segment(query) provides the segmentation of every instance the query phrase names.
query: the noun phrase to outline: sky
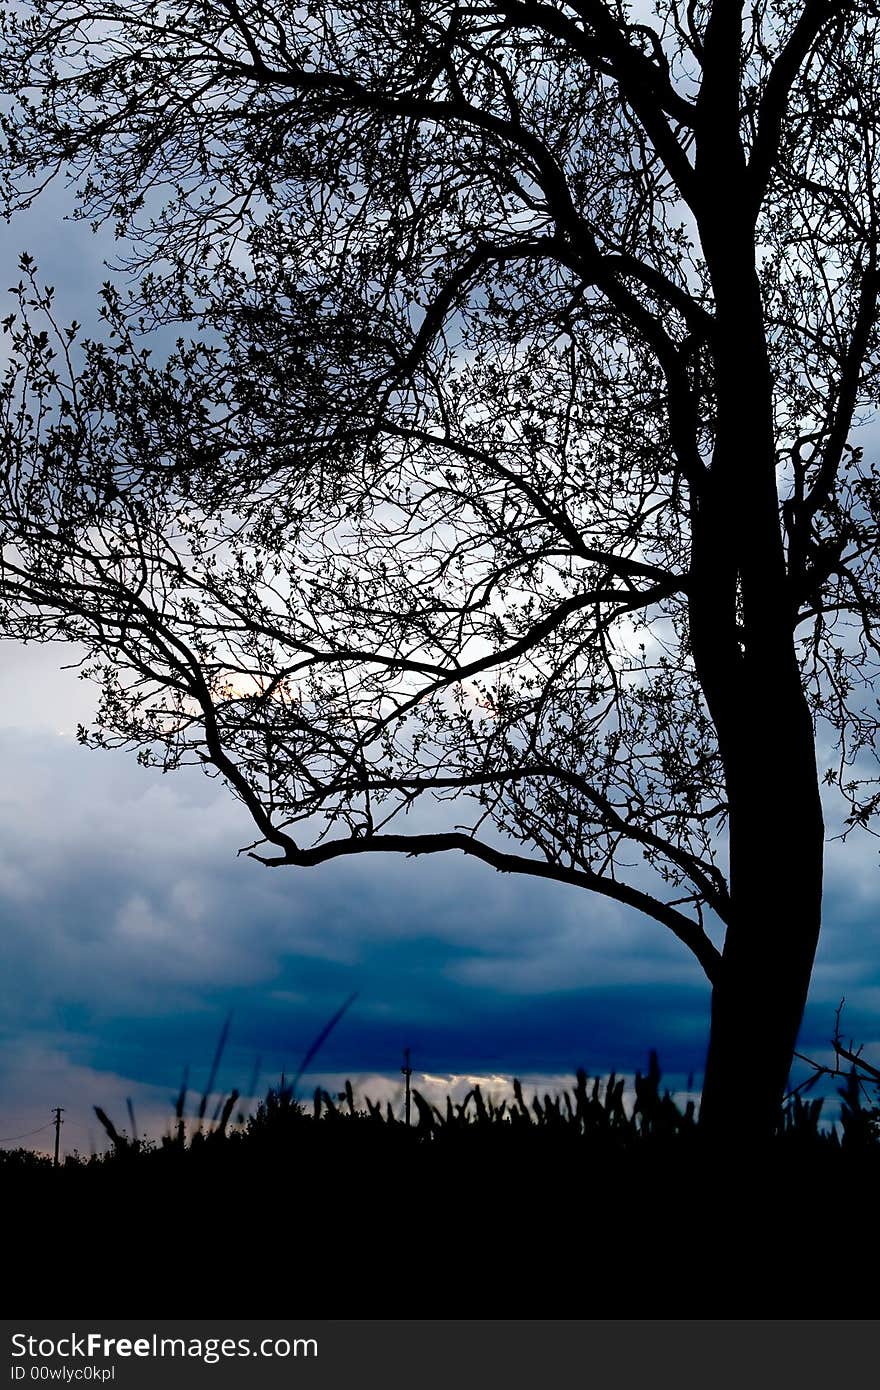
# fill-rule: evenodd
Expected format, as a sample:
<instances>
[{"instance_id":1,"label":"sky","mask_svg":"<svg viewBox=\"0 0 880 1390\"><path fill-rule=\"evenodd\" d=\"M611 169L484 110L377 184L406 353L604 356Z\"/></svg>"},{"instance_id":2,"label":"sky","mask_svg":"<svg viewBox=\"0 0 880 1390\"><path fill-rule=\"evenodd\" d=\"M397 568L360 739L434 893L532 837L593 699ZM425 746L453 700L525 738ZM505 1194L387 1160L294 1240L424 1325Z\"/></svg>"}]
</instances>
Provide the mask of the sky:
<instances>
[{"instance_id":1,"label":"sky","mask_svg":"<svg viewBox=\"0 0 880 1390\"><path fill-rule=\"evenodd\" d=\"M268 870L237 852L254 838L249 818L223 785L192 768L164 776L137 766L132 754L86 751L75 740L77 722L89 723L97 693L63 665L74 654L62 647L28 647L0 642L0 1141L49 1146L50 1107L65 1107L64 1148L86 1152L105 1143L91 1107L99 1104L125 1129L126 1099L132 1098L139 1128L156 1135L168 1126L185 1065L196 1090L204 1085L224 1018L232 1022L217 1085L246 1091L259 1058L259 1089L294 1070L321 1027L353 992L357 997L316 1058L301 1087L337 1087L349 1076L359 1093L400 1101L402 1048L410 1046L416 1083L434 1098L450 1086L458 1096L477 1078L495 1095L504 1094L512 1075L553 1090L582 1065L591 1075L642 1068L654 1046L671 1087L681 1092L702 1069L709 1020L709 986L687 950L656 922L573 888L506 876L460 857L354 859L311 870ZM879 842L867 837L829 845L825 923L800 1047L817 1060L827 1059L836 1006L845 995L844 1030L876 1058L880 1015ZM0 258L12 286L21 249L36 255L43 279L56 284L60 316L90 325L109 247L83 226L60 220L66 197L58 188L29 216L0 231Z\"/></svg>"}]
</instances>

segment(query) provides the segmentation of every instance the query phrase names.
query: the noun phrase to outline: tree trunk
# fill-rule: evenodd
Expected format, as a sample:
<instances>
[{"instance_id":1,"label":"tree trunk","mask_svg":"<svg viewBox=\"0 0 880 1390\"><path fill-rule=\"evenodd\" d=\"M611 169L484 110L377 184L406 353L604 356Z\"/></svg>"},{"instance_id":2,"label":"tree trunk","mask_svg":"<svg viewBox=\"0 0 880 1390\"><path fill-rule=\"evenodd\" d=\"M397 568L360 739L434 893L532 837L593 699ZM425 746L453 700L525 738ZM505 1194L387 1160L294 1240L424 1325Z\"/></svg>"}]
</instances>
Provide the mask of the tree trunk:
<instances>
[{"instance_id":1,"label":"tree trunk","mask_svg":"<svg viewBox=\"0 0 880 1390\"><path fill-rule=\"evenodd\" d=\"M733 251L718 274L725 307L715 354L718 396L718 430L710 477L693 517L690 615L693 650L699 678L717 731L728 796L731 906L719 980L714 983L710 1042L701 1115L706 1128L731 1136L747 1124L753 1132L771 1132L777 1120L806 999L820 927L824 831L811 716L804 695L794 639L793 604L780 528L773 421L773 388L764 335L757 277L748 265L736 277Z\"/></svg>"},{"instance_id":2,"label":"tree trunk","mask_svg":"<svg viewBox=\"0 0 880 1390\"><path fill-rule=\"evenodd\" d=\"M719 977L713 984L711 1028L700 1123L728 1141L747 1132L768 1135L777 1123L810 981L821 921L824 830L812 721L802 686L794 640L790 593L783 561L775 494L765 486L772 460L757 433L743 441L754 416L745 409L737 431L732 431L741 459L765 456L764 477L742 466L733 481L722 473L717 496L703 512L694 533L692 631L697 668L718 735L728 800L730 909ZM721 512L725 507L734 520L725 546Z\"/></svg>"},{"instance_id":3,"label":"tree trunk","mask_svg":"<svg viewBox=\"0 0 880 1390\"><path fill-rule=\"evenodd\" d=\"M713 982L711 1030L701 1111L702 1126L729 1142L745 1133L768 1135L777 1122L807 995L820 927L824 833L811 717L803 691L794 638L794 607L780 523L774 412L774 383L767 343L747 167L739 130L740 6L716 7L712 38L713 77L705 73L696 168L701 187L700 232L716 303L712 348L716 394L716 432L708 478L693 502L690 609L692 649L698 676L717 731L728 801L730 908L719 979Z\"/></svg>"},{"instance_id":4,"label":"tree trunk","mask_svg":"<svg viewBox=\"0 0 880 1390\"><path fill-rule=\"evenodd\" d=\"M713 988L711 1028L700 1120L706 1130L730 1141L747 1131L765 1136L773 1132L778 1120L808 990L820 928L824 831L811 723L801 691L791 691L789 700L777 701L767 689L762 721L751 737L742 769L731 763L730 866L732 917L724 944L721 975Z\"/></svg>"},{"instance_id":5,"label":"tree trunk","mask_svg":"<svg viewBox=\"0 0 880 1390\"><path fill-rule=\"evenodd\" d=\"M757 260L755 191L741 135L743 3L713 6L705 36L694 171L698 187L695 210L716 306L711 342L716 396L715 439L707 480L692 504L690 631L696 669L717 733L728 799L731 903L719 977L713 982L712 1019L701 1114L704 1128L729 1141L746 1133L768 1135L776 1125L806 1000L820 926L824 832L811 717L803 691L794 638L795 603L788 574L777 493L774 388Z\"/></svg>"}]
</instances>

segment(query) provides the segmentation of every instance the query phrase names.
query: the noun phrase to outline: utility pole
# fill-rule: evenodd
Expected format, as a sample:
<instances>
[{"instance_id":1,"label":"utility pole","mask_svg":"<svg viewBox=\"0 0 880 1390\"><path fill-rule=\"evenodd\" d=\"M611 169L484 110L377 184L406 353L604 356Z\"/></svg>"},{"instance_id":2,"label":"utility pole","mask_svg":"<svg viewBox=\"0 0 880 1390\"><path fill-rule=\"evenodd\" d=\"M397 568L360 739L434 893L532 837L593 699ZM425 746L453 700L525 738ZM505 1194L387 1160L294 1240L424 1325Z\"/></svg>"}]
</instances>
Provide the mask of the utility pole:
<instances>
[{"instance_id":1,"label":"utility pole","mask_svg":"<svg viewBox=\"0 0 880 1390\"><path fill-rule=\"evenodd\" d=\"M410 1082L412 1071L410 1064L410 1049L408 1046L404 1051L405 1064L401 1071L405 1078L405 1122L407 1127L410 1127L411 1117L411 1087Z\"/></svg>"},{"instance_id":2,"label":"utility pole","mask_svg":"<svg viewBox=\"0 0 880 1390\"><path fill-rule=\"evenodd\" d=\"M59 1163L60 1129L63 1122L61 1118L64 1108L62 1107L55 1107L54 1111L55 1117L54 1123L55 1127L54 1168L58 1169Z\"/></svg>"}]
</instances>

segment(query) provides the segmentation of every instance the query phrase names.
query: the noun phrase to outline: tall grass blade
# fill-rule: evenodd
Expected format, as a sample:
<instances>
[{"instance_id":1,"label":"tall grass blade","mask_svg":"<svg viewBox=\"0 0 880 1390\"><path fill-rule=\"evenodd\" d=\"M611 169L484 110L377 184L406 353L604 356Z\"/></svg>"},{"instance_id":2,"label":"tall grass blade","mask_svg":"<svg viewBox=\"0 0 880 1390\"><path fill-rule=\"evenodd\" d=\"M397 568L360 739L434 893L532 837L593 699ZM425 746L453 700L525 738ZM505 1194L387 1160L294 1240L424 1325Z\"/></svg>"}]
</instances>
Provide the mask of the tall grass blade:
<instances>
[{"instance_id":1,"label":"tall grass blade","mask_svg":"<svg viewBox=\"0 0 880 1390\"><path fill-rule=\"evenodd\" d=\"M298 1084L310 1063L328 1037L358 996L357 992L353 992L325 1025L316 1037L302 1059L291 1086L292 1095L295 1099Z\"/></svg>"}]
</instances>

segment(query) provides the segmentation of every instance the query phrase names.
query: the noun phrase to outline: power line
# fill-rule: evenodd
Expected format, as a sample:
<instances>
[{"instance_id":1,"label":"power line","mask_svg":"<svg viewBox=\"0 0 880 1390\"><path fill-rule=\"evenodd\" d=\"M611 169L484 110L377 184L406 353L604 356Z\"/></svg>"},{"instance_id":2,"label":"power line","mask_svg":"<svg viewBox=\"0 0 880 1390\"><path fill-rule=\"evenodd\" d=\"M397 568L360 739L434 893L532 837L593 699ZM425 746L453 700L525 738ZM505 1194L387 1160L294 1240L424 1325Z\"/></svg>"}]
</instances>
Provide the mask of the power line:
<instances>
[{"instance_id":1,"label":"power line","mask_svg":"<svg viewBox=\"0 0 880 1390\"><path fill-rule=\"evenodd\" d=\"M55 1120L33 1131L18 1135L0 1139L0 1143L13 1142L22 1138L30 1137L54 1126Z\"/></svg>"}]
</instances>

